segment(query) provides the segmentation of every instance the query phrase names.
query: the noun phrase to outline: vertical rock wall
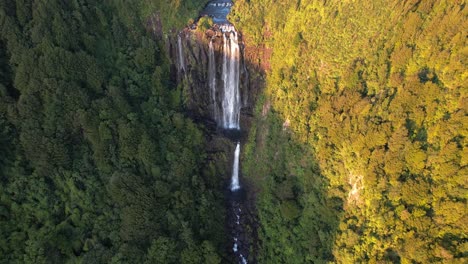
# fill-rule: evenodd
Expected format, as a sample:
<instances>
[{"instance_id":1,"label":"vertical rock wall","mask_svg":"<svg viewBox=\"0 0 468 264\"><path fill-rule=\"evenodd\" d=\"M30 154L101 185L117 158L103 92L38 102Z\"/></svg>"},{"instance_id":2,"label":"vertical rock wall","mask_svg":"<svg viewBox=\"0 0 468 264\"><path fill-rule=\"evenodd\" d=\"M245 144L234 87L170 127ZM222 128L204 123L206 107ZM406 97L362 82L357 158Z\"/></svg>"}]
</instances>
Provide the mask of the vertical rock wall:
<instances>
[{"instance_id":1,"label":"vertical rock wall","mask_svg":"<svg viewBox=\"0 0 468 264\"><path fill-rule=\"evenodd\" d=\"M179 33L183 53L180 57L177 36L171 42L171 52L177 73L177 80L179 84L183 85L186 106L189 113L195 120L199 120L206 124L210 125L214 125L214 107L210 90L208 74L208 61L209 43L212 42L216 64L216 82L217 87L222 87L223 83L222 71L223 53L223 39L221 30L215 27L204 32L201 32L196 30L186 29ZM239 42L241 50L240 63L240 90L242 103L241 116L241 127L248 127L242 125L252 114L252 99L255 98L254 91L249 81L249 74L247 64L244 59L243 52L244 45L241 36L239 36ZM178 58L184 57L184 64L179 64ZM218 88L217 97L219 101L222 95Z\"/></svg>"}]
</instances>

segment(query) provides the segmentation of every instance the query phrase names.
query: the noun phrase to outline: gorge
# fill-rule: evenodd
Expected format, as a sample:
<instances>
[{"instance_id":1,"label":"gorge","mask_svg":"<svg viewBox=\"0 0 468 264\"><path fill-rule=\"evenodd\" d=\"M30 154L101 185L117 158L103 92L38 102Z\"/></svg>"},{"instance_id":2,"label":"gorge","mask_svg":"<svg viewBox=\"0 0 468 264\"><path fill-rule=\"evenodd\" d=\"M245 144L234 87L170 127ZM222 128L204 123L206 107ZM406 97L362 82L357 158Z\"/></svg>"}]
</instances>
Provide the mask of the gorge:
<instances>
[{"instance_id":1,"label":"gorge","mask_svg":"<svg viewBox=\"0 0 468 264\"><path fill-rule=\"evenodd\" d=\"M232 1L210 1L201 13L202 18L209 17L213 22L210 28L198 35L194 30L195 26L185 29L177 35L176 59L178 72L184 76L180 80L190 86L183 88L198 94L200 101L195 97L190 96L188 104L194 106L190 109L205 119L213 120L216 125L216 132L227 139L235 146L229 166L231 170L228 188L229 192L226 192L228 214L226 219L228 232L231 236L231 246L229 250L234 257L234 262L241 263L248 263L250 243L249 238L244 232L246 223L243 217L247 212L245 204L246 191L241 184L240 173L241 166L240 161L243 129L249 130L241 127L241 110L247 101L242 99L243 93L247 97L246 87L242 84L241 75L243 75L244 83L248 82L247 73L244 65L241 35L226 17L233 5ZM205 94L201 98L199 94ZM194 43L193 39L198 39ZM251 259L255 259L252 254ZM242 93L241 88L245 91Z\"/></svg>"},{"instance_id":2,"label":"gorge","mask_svg":"<svg viewBox=\"0 0 468 264\"><path fill-rule=\"evenodd\" d=\"M4 0L0 2L0 263L141 263L145 264L294 263L468 263L468 211L467 202L468 148L467 37L468 15L466 0L326 0L275 1L269 0L142 0L122 1Z\"/></svg>"}]
</instances>

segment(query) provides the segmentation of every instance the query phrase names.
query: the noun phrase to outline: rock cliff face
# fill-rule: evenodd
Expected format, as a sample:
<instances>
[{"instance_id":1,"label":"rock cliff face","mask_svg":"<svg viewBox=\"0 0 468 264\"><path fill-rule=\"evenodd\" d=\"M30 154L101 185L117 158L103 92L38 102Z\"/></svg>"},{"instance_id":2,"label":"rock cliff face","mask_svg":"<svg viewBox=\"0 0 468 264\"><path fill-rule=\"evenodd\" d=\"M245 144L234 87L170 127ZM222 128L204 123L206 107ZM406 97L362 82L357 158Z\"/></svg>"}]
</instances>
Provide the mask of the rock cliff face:
<instances>
[{"instance_id":1,"label":"rock cliff face","mask_svg":"<svg viewBox=\"0 0 468 264\"><path fill-rule=\"evenodd\" d=\"M196 120L200 121L209 127L215 126L214 114L215 108L210 92L209 77L209 46L211 40L213 46L214 54L216 77L216 84L218 87L223 85L222 67L223 57L223 35L220 29L216 26L203 33L197 30L185 29L176 35L170 38L170 54L173 59L176 78L178 83L183 86L184 97L188 114ZM242 37L239 33L240 58L239 61L239 82L241 102L241 110L240 125L243 131L248 131L249 124L255 99L260 88L259 81L260 77L257 73L252 74L252 71L257 71L256 67L244 59L244 44L242 41ZM217 100L219 106L220 97L218 93ZM257 78L251 79L252 75Z\"/></svg>"}]
</instances>

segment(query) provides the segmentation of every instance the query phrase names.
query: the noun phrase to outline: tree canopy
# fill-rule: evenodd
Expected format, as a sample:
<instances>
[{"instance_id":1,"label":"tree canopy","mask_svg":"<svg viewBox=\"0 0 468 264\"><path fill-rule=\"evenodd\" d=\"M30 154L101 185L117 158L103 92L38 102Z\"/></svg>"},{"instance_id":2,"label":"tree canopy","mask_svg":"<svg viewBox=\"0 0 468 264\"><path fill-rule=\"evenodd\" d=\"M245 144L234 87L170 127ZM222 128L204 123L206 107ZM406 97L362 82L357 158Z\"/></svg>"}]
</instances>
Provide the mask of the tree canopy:
<instances>
[{"instance_id":1,"label":"tree canopy","mask_svg":"<svg viewBox=\"0 0 468 264\"><path fill-rule=\"evenodd\" d=\"M219 263L224 241L223 197L219 187L221 180L202 167L206 165L204 147L205 139L198 125L185 117L180 98L181 91L170 78L170 60L161 39L157 40L145 28L146 19L152 11L161 16L166 30L181 27L206 1L151 1L53 1L8 0L0 2L0 249L0 263L197 263L202 262Z\"/></svg>"},{"instance_id":2,"label":"tree canopy","mask_svg":"<svg viewBox=\"0 0 468 264\"><path fill-rule=\"evenodd\" d=\"M261 224L260 260L264 263L320 263L330 261L341 263L461 263L467 256L467 138L468 133L466 29L468 25L465 1L430 0L426 1L323 1L305 0L299 1L237 0L231 18L243 31L246 42L272 49L263 99L259 101L257 116L245 160L249 165L245 175L259 186L261 194L257 205Z\"/></svg>"}]
</instances>

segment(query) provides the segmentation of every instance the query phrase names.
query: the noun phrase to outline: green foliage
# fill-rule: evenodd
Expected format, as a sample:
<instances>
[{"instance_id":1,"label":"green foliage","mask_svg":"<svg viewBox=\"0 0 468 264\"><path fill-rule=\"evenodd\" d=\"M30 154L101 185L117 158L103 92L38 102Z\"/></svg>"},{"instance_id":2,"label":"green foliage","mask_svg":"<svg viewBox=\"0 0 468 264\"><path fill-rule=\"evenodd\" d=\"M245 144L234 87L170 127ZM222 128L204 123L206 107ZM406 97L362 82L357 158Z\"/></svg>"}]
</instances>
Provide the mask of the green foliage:
<instances>
[{"instance_id":1,"label":"green foliage","mask_svg":"<svg viewBox=\"0 0 468 264\"><path fill-rule=\"evenodd\" d=\"M198 21L198 25L197 29L201 31L202 32L204 32L209 29L212 28L213 24L213 22L211 18L206 16L201 18Z\"/></svg>"},{"instance_id":2,"label":"green foliage","mask_svg":"<svg viewBox=\"0 0 468 264\"><path fill-rule=\"evenodd\" d=\"M338 218L342 204L342 200L334 194L326 193L327 180L321 174L313 153L294 141L291 134L284 131L277 113L270 113L266 119L262 117L258 118L247 145L243 166L244 172L257 186L261 190L257 203L259 219L262 225L258 235L262 242L262 247L258 257L261 263L322 263L332 260L332 249L334 234L338 227Z\"/></svg>"},{"instance_id":3,"label":"green foliage","mask_svg":"<svg viewBox=\"0 0 468 264\"><path fill-rule=\"evenodd\" d=\"M140 8L142 17L146 17L151 14L156 10L158 15L161 17L161 21L163 21L163 27L165 31L176 28L180 29L186 26L190 23L193 23L193 19L197 17L198 14L209 1L210 0L184 0L164 1L158 0L160 1L143 1L137 5Z\"/></svg>"},{"instance_id":4,"label":"green foliage","mask_svg":"<svg viewBox=\"0 0 468 264\"><path fill-rule=\"evenodd\" d=\"M218 263L224 249L224 224L222 194L217 189L222 179L205 174L204 136L198 126L183 115L179 91L170 81L170 63L163 42L153 39L144 27L149 12L172 10L164 15L165 27L170 28L180 25L175 20L195 13L201 2L187 1L164 2L160 1L115 1L98 3L87 1L7 1L0 2L0 263L180 263L187 259Z\"/></svg>"},{"instance_id":5,"label":"green foliage","mask_svg":"<svg viewBox=\"0 0 468 264\"><path fill-rule=\"evenodd\" d=\"M266 124L254 126L247 154L247 176L262 190L257 203L261 225L260 259L266 263L322 263L330 260L339 263L466 263L467 220L466 195L467 156L466 151L467 126L466 61L466 32L468 12L463 1L360 1L327 1L305 0L299 1L237 0L230 18L242 30L246 43L273 51L268 63L267 82L264 92L265 101L258 105L257 122ZM306 183L320 178L322 183L314 188L307 187ZM333 223L333 219L339 223L325 228L321 221ZM264 119L269 109L277 117ZM329 211L322 214L323 199ZM308 222L295 223L309 215ZM297 158L295 152L300 152L305 159ZM308 201L312 206L306 207L302 200ZM310 234L302 238L301 233Z\"/></svg>"}]
</instances>

